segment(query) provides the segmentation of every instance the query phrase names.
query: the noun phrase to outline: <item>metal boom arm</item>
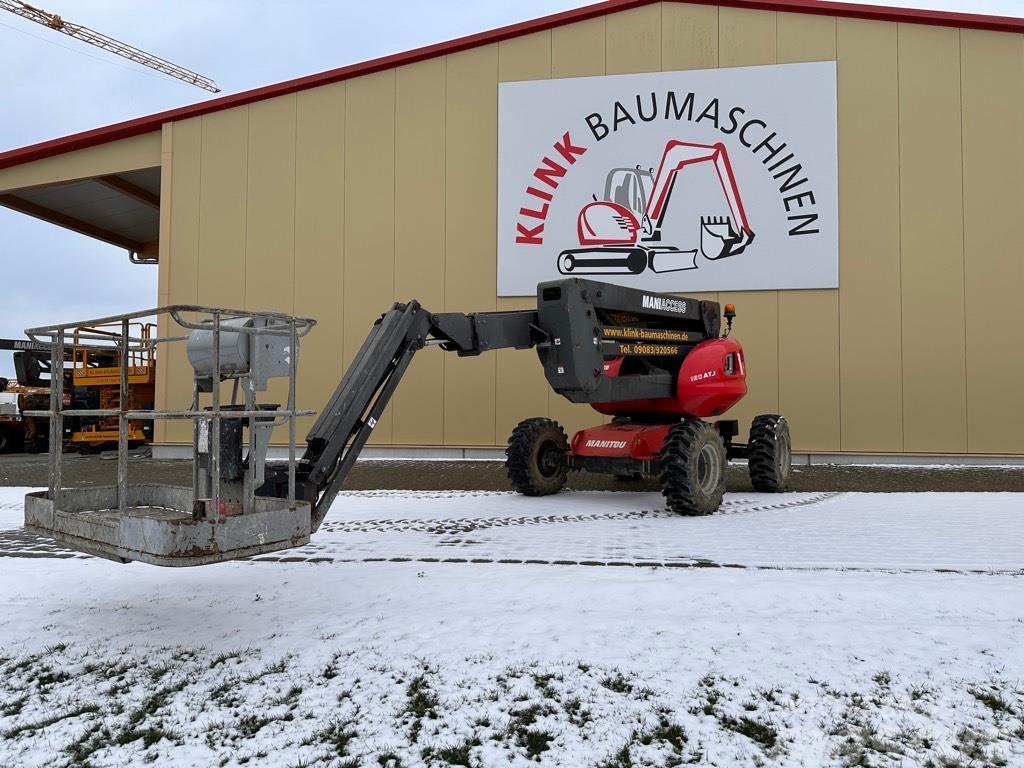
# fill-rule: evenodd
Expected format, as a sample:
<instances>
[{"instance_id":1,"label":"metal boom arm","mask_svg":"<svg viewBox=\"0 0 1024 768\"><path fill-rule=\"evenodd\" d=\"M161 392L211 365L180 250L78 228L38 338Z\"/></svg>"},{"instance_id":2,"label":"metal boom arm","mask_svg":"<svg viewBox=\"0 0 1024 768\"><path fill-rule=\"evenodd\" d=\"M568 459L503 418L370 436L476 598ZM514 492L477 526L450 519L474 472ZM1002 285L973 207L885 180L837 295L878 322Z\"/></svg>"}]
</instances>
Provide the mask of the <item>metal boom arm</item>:
<instances>
[{"instance_id":1,"label":"metal boom arm","mask_svg":"<svg viewBox=\"0 0 1024 768\"><path fill-rule=\"evenodd\" d=\"M307 436L307 449L297 468L296 496L312 503L311 529L319 527L417 351L429 345L438 345L461 356L477 355L484 351L505 348L528 349L545 338L537 326L537 312L532 310L470 314L454 313L431 314L415 301L406 304L396 304L375 323L333 394ZM261 490L262 495L281 496L283 477L272 476Z\"/></svg>"}]
</instances>

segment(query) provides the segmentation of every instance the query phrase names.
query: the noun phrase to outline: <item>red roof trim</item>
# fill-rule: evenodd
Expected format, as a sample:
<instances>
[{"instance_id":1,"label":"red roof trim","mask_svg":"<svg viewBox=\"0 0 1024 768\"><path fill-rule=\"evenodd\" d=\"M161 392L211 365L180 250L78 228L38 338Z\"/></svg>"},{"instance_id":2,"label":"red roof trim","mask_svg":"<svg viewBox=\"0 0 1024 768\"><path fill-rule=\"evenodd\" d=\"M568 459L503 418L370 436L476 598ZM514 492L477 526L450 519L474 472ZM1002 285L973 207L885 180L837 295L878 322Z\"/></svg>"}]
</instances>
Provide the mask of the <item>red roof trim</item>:
<instances>
[{"instance_id":1,"label":"red roof trim","mask_svg":"<svg viewBox=\"0 0 1024 768\"><path fill-rule=\"evenodd\" d=\"M404 52L206 101L0 153L0 169L6 168L159 130L163 124L292 93L451 53L654 3L659 0L607 0L599 3ZM693 4L805 13L895 22L903 22L1024 33L1024 19L1019 18L859 4L824 0L669 0Z\"/></svg>"}]
</instances>

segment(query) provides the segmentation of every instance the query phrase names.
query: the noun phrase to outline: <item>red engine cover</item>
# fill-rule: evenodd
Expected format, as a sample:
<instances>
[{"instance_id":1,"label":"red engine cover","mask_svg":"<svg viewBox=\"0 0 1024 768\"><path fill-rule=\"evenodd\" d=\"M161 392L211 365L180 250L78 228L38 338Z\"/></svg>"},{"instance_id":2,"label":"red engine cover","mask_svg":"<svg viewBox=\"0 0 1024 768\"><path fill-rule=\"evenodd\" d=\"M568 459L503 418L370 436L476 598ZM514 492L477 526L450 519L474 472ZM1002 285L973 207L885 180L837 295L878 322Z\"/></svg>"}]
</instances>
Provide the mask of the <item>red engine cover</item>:
<instances>
[{"instance_id":1,"label":"red engine cover","mask_svg":"<svg viewBox=\"0 0 1024 768\"><path fill-rule=\"evenodd\" d=\"M732 338L706 340L697 345L684 359L679 372L676 398L653 399L591 404L596 410L607 415L618 415L662 413L702 418L721 415L744 397L748 390L745 381L745 362L741 345ZM604 376L618 376L624 358L616 358L605 365Z\"/></svg>"}]
</instances>

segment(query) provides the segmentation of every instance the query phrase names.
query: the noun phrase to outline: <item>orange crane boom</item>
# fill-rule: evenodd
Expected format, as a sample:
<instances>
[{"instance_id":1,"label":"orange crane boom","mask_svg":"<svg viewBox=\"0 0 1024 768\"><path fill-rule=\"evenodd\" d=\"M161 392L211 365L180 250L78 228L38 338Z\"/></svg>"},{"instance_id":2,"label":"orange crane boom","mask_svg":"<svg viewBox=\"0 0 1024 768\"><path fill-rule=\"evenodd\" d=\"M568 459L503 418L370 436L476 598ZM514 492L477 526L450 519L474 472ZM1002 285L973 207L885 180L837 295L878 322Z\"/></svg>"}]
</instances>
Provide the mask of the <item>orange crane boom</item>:
<instances>
[{"instance_id":1,"label":"orange crane boom","mask_svg":"<svg viewBox=\"0 0 1024 768\"><path fill-rule=\"evenodd\" d=\"M84 26L64 21L61 17L18 0L0 0L0 8L107 51L213 93L217 93L221 91L212 80L192 71Z\"/></svg>"}]
</instances>

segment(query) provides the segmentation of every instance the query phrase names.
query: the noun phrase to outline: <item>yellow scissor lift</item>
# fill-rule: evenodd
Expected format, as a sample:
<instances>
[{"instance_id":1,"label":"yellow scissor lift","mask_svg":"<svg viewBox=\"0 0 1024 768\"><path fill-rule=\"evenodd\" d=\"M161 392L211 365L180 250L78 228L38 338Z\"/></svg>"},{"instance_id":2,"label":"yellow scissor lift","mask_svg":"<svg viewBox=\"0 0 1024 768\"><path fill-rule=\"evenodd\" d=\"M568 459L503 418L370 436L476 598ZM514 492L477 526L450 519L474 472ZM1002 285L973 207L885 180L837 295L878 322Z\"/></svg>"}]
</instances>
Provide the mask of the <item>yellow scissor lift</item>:
<instances>
[{"instance_id":1,"label":"yellow scissor lift","mask_svg":"<svg viewBox=\"0 0 1024 768\"><path fill-rule=\"evenodd\" d=\"M84 336L94 340L98 337L109 336L114 342L121 336L121 324L113 324L76 328L73 335L72 382L77 397L96 404L100 410L120 410L120 353L117 348L99 348L80 344L80 337ZM154 346L148 342L155 329L154 323L131 323L131 336L141 340L128 346L127 387L127 409L136 411L153 409L154 402L156 365ZM79 453L94 453L106 447L116 446L119 435L119 416L100 416L95 422L81 425L70 434L69 442ZM148 443L152 438L151 421L132 420L128 423L128 442L130 446Z\"/></svg>"}]
</instances>

